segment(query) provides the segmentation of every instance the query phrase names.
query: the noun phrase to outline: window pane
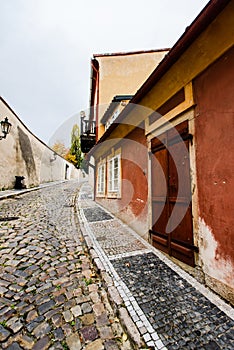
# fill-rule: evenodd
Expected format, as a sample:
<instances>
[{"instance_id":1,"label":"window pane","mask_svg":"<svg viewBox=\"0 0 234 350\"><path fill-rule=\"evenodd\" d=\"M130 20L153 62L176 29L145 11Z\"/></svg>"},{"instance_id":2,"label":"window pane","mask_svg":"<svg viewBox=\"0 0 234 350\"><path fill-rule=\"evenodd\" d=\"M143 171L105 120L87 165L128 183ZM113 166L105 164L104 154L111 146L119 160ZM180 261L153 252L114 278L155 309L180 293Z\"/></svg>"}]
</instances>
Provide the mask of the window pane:
<instances>
[{"instance_id":1,"label":"window pane","mask_svg":"<svg viewBox=\"0 0 234 350\"><path fill-rule=\"evenodd\" d=\"M117 157L115 158L114 159L114 168L118 168L118 157Z\"/></svg>"},{"instance_id":2,"label":"window pane","mask_svg":"<svg viewBox=\"0 0 234 350\"><path fill-rule=\"evenodd\" d=\"M116 169L114 169L114 177L115 179L118 178L118 168Z\"/></svg>"},{"instance_id":3,"label":"window pane","mask_svg":"<svg viewBox=\"0 0 234 350\"><path fill-rule=\"evenodd\" d=\"M119 176L119 165L120 163L119 156L116 156L109 160L108 169L109 167L108 174L108 190L111 192L118 192L119 188L119 181L120 183Z\"/></svg>"},{"instance_id":4,"label":"window pane","mask_svg":"<svg viewBox=\"0 0 234 350\"><path fill-rule=\"evenodd\" d=\"M116 190L117 192L118 188L118 179L117 179L115 180L114 181L114 190Z\"/></svg>"},{"instance_id":5,"label":"window pane","mask_svg":"<svg viewBox=\"0 0 234 350\"><path fill-rule=\"evenodd\" d=\"M105 164L103 164L98 167L98 173L97 186L97 190L99 193L103 193L105 188Z\"/></svg>"}]
</instances>

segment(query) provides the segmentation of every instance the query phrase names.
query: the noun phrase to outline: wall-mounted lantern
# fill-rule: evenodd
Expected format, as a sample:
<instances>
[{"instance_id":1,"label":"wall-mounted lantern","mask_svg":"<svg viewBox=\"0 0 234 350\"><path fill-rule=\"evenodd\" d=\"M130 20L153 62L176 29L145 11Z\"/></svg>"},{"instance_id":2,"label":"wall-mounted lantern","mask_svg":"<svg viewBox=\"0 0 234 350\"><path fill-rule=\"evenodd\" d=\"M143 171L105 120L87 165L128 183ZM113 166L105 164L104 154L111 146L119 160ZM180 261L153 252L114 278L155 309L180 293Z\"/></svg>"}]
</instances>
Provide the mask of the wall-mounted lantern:
<instances>
[{"instance_id":1,"label":"wall-mounted lantern","mask_svg":"<svg viewBox=\"0 0 234 350\"><path fill-rule=\"evenodd\" d=\"M54 151L53 155L53 159L51 156L50 162L52 162L56 160L57 156L57 155Z\"/></svg>"},{"instance_id":2,"label":"wall-mounted lantern","mask_svg":"<svg viewBox=\"0 0 234 350\"><path fill-rule=\"evenodd\" d=\"M3 134L3 136L0 136L0 140L4 139L5 137L6 139L7 133L8 135L11 129L11 125L12 126L10 122L9 123L7 116L5 119L0 122L1 126L1 130Z\"/></svg>"}]
</instances>

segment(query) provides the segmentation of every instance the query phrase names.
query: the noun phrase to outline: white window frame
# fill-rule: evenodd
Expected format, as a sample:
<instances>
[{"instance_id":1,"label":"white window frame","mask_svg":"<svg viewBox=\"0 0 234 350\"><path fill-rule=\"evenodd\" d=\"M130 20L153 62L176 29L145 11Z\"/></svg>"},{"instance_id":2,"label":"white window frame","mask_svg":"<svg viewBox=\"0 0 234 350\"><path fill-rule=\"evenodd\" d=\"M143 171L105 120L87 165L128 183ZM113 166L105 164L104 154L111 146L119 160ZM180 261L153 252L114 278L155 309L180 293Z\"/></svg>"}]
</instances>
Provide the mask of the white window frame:
<instances>
[{"instance_id":1,"label":"white window frame","mask_svg":"<svg viewBox=\"0 0 234 350\"><path fill-rule=\"evenodd\" d=\"M115 198L120 198L121 196L121 156L122 155L118 154L108 158L107 181L108 189L108 197ZM117 168L116 165L116 160L117 162Z\"/></svg>"},{"instance_id":2,"label":"white window frame","mask_svg":"<svg viewBox=\"0 0 234 350\"><path fill-rule=\"evenodd\" d=\"M106 162L102 162L98 164L97 173L97 188L96 186L97 192L97 196L102 197L105 195L106 187Z\"/></svg>"}]
</instances>

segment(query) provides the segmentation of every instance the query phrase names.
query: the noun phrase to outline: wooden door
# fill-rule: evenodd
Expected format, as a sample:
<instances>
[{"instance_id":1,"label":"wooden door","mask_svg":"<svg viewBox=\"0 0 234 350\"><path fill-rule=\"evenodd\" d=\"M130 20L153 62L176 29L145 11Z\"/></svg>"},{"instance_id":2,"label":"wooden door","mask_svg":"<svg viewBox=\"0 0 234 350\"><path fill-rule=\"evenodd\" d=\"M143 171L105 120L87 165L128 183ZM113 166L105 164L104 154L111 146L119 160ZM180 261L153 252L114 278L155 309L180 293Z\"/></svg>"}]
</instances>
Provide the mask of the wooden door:
<instances>
[{"instance_id":1,"label":"wooden door","mask_svg":"<svg viewBox=\"0 0 234 350\"><path fill-rule=\"evenodd\" d=\"M189 151L189 145L188 122L183 122L175 128L168 131L151 141L152 155L151 159L152 185L152 230L150 230L153 245L157 248L182 261L189 265L194 266L194 252L197 248L193 244L192 210L191 205L191 187L190 174Z\"/></svg>"}]
</instances>

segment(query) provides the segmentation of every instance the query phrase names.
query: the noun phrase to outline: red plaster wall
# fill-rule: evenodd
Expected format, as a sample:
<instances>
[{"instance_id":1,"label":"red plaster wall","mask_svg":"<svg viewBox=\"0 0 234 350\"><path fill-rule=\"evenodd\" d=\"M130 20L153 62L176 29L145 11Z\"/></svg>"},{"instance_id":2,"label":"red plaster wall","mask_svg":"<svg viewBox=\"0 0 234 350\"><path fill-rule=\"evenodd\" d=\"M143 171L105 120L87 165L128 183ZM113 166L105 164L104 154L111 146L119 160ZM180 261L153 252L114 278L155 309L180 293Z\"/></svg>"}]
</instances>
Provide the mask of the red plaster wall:
<instances>
[{"instance_id":1,"label":"red plaster wall","mask_svg":"<svg viewBox=\"0 0 234 350\"><path fill-rule=\"evenodd\" d=\"M117 149L121 148L121 167L122 172L121 179L122 177L121 197L120 199L116 198L100 198L96 197L96 201L98 202L116 215L139 233L143 237L147 238L148 230L148 201L147 203L148 193L147 169L148 165L148 149L144 129L136 128L125 138L118 143L115 148ZM108 153L104 156L107 157Z\"/></svg>"},{"instance_id":2,"label":"red plaster wall","mask_svg":"<svg viewBox=\"0 0 234 350\"><path fill-rule=\"evenodd\" d=\"M195 112L195 132L198 199L200 216L211 229L215 239L218 245L215 254L216 261L220 256L223 259L230 261L234 264L234 217L233 212L234 182L234 48L232 48L194 81L195 100L197 104Z\"/></svg>"},{"instance_id":3,"label":"red plaster wall","mask_svg":"<svg viewBox=\"0 0 234 350\"><path fill-rule=\"evenodd\" d=\"M128 205L128 207L131 211L135 217L139 217L144 210L147 204L148 189L147 172L147 166L148 152L145 134L144 130L140 128L136 128L123 142L122 153L122 179L128 181L123 181L122 193L123 201L125 201L125 197L129 198L129 188L128 183L131 183L133 188L132 198Z\"/></svg>"}]
</instances>

